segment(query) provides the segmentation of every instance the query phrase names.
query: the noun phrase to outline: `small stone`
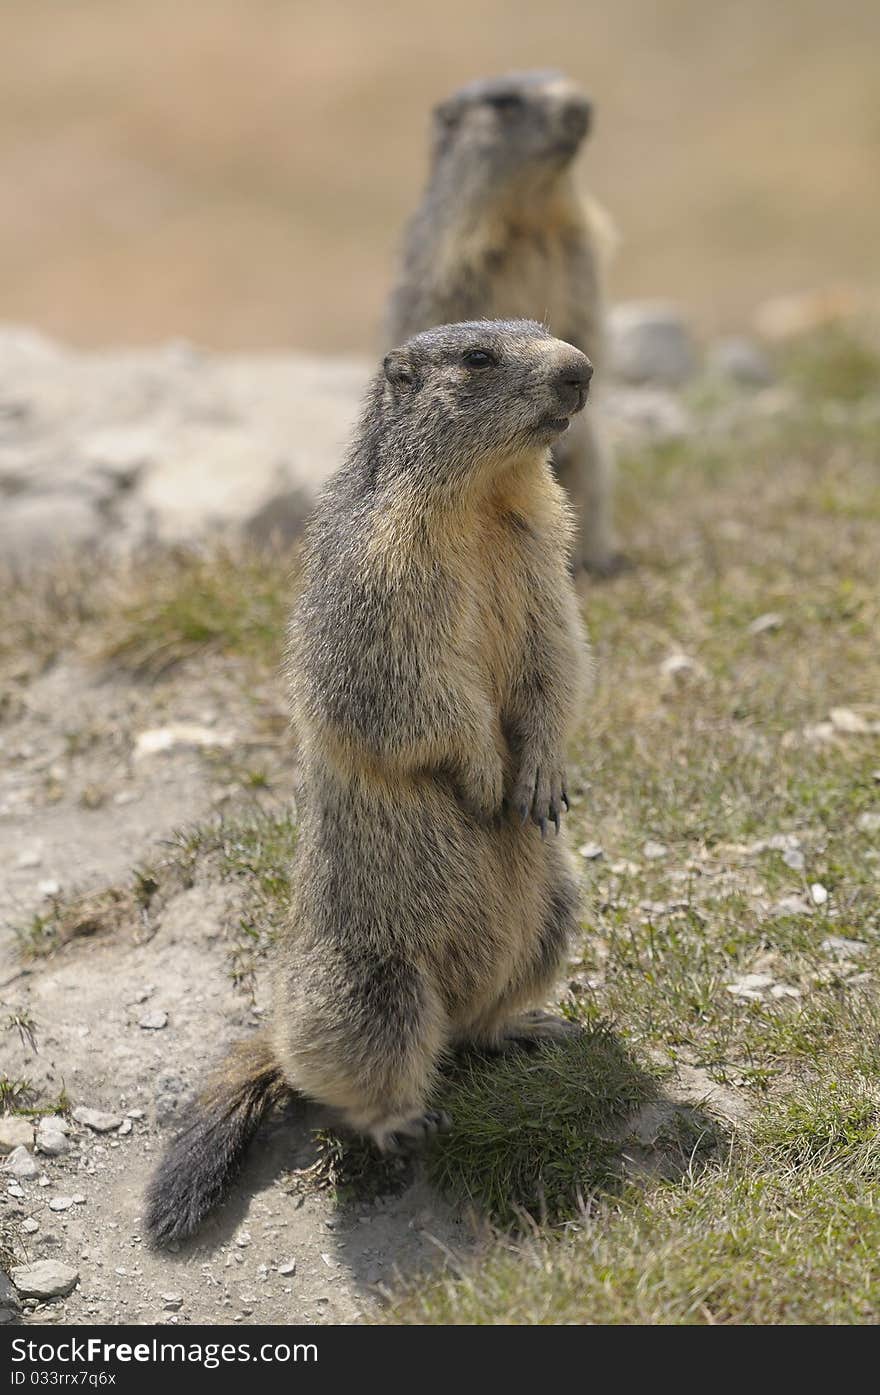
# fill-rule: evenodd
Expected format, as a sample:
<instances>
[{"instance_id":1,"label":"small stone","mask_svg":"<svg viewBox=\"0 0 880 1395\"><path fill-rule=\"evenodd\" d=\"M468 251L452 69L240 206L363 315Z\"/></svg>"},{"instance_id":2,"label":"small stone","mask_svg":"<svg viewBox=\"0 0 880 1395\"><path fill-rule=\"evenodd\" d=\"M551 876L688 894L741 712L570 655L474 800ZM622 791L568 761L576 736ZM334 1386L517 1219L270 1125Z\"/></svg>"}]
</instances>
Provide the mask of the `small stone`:
<instances>
[{"instance_id":1,"label":"small stone","mask_svg":"<svg viewBox=\"0 0 880 1395\"><path fill-rule=\"evenodd\" d=\"M846 707L835 707L830 711L829 716L831 722L836 731L846 734L860 735L870 733L872 729L871 725L861 715Z\"/></svg>"},{"instance_id":2,"label":"small stone","mask_svg":"<svg viewBox=\"0 0 880 1395\"><path fill-rule=\"evenodd\" d=\"M692 657L681 651L676 651L665 657L660 666L660 671L663 678L679 687L683 686L690 680L706 678L706 669Z\"/></svg>"},{"instance_id":3,"label":"small stone","mask_svg":"<svg viewBox=\"0 0 880 1395\"><path fill-rule=\"evenodd\" d=\"M21 1296L45 1299L65 1296L72 1292L79 1279L78 1271L73 1267L54 1260L41 1260L33 1263L14 1267L11 1272L12 1281Z\"/></svg>"},{"instance_id":4,"label":"small stone","mask_svg":"<svg viewBox=\"0 0 880 1395\"><path fill-rule=\"evenodd\" d=\"M249 1246L252 1242L252 1238L250 1233L244 1230L235 1240L236 1245L242 1248Z\"/></svg>"},{"instance_id":5,"label":"small stone","mask_svg":"<svg viewBox=\"0 0 880 1395\"><path fill-rule=\"evenodd\" d=\"M133 1126L131 1119L127 1117L123 1121L118 1130L118 1136L128 1136L132 1131Z\"/></svg>"},{"instance_id":6,"label":"small stone","mask_svg":"<svg viewBox=\"0 0 880 1395\"><path fill-rule=\"evenodd\" d=\"M15 1320L21 1309L21 1304L19 1296L9 1278L0 1270L0 1324L4 1325Z\"/></svg>"},{"instance_id":7,"label":"small stone","mask_svg":"<svg viewBox=\"0 0 880 1395\"><path fill-rule=\"evenodd\" d=\"M578 850L580 856L587 860L596 860L604 857L604 851L601 845L597 843L584 843Z\"/></svg>"},{"instance_id":8,"label":"small stone","mask_svg":"<svg viewBox=\"0 0 880 1395\"><path fill-rule=\"evenodd\" d=\"M776 612L768 612L759 616L747 626L747 631L750 635L755 636L779 630L784 624L784 617Z\"/></svg>"},{"instance_id":9,"label":"small stone","mask_svg":"<svg viewBox=\"0 0 880 1395\"><path fill-rule=\"evenodd\" d=\"M74 1194L72 1198L74 1205L82 1205L86 1204L86 1197L81 1194Z\"/></svg>"},{"instance_id":10,"label":"small stone","mask_svg":"<svg viewBox=\"0 0 880 1395\"><path fill-rule=\"evenodd\" d=\"M166 1027L168 1020L168 1015L165 1011L159 1010L154 1010L142 1015L138 1020L139 1027L145 1030L160 1030Z\"/></svg>"},{"instance_id":11,"label":"small stone","mask_svg":"<svg viewBox=\"0 0 880 1395\"><path fill-rule=\"evenodd\" d=\"M793 986L781 984L774 984L769 991L772 998L779 1000L787 998L797 999L801 997L801 991Z\"/></svg>"},{"instance_id":12,"label":"small stone","mask_svg":"<svg viewBox=\"0 0 880 1395\"><path fill-rule=\"evenodd\" d=\"M296 1259L292 1259L282 1262L277 1266L279 1275L287 1277L295 1274L296 1270Z\"/></svg>"},{"instance_id":13,"label":"small stone","mask_svg":"<svg viewBox=\"0 0 880 1395\"><path fill-rule=\"evenodd\" d=\"M70 1124L64 1116L60 1115L44 1115L39 1119L38 1126L38 1131L59 1132L66 1135L70 1130Z\"/></svg>"},{"instance_id":14,"label":"small stone","mask_svg":"<svg viewBox=\"0 0 880 1395\"><path fill-rule=\"evenodd\" d=\"M136 760L182 748L231 747L236 739L231 733L223 733L192 723L175 723L165 727L150 729L142 732L135 738L134 756Z\"/></svg>"},{"instance_id":15,"label":"small stone","mask_svg":"<svg viewBox=\"0 0 880 1395\"><path fill-rule=\"evenodd\" d=\"M774 381L774 371L769 359L762 347L753 340L742 336L724 338L713 345L709 353L709 368L719 377L726 378L747 387L766 387Z\"/></svg>"},{"instance_id":16,"label":"small stone","mask_svg":"<svg viewBox=\"0 0 880 1395\"><path fill-rule=\"evenodd\" d=\"M654 302L626 302L613 307L608 318L610 356L613 373L624 381L635 384L650 382L672 387L682 384L693 374L695 367L695 353L690 333L680 312L673 304Z\"/></svg>"},{"instance_id":17,"label":"small stone","mask_svg":"<svg viewBox=\"0 0 880 1395\"><path fill-rule=\"evenodd\" d=\"M806 901L802 896L792 895L781 898L775 905L776 913L783 915L798 915L811 912L813 908L811 903Z\"/></svg>"},{"instance_id":18,"label":"small stone","mask_svg":"<svg viewBox=\"0 0 880 1395\"><path fill-rule=\"evenodd\" d=\"M38 890L42 896L49 898L55 897L60 893L61 887L60 882L54 879L45 879L38 882Z\"/></svg>"},{"instance_id":19,"label":"small stone","mask_svg":"<svg viewBox=\"0 0 880 1395\"><path fill-rule=\"evenodd\" d=\"M36 849L26 849L18 854L16 861L16 866L20 869L30 869L38 867L42 862L42 855L40 851Z\"/></svg>"},{"instance_id":20,"label":"small stone","mask_svg":"<svg viewBox=\"0 0 880 1395\"><path fill-rule=\"evenodd\" d=\"M19 1147L32 1149L34 1144L34 1133L31 1121L23 1117L14 1115L0 1116L0 1154L10 1153Z\"/></svg>"},{"instance_id":21,"label":"small stone","mask_svg":"<svg viewBox=\"0 0 880 1395\"><path fill-rule=\"evenodd\" d=\"M664 845L658 842L651 840L647 840L644 844L642 850L642 854L645 859L653 861L662 859L666 857L668 853L668 848Z\"/></svg>"},{"instance_id":22,"label":"small stone","mask_svg":"<svg viewBox=\"0 0 880 1395\"><path fill-rule=\"evenodd\" d=\"M45 1130L41 1128L37 1133L35 1146L37 1151L47 1156L61 1156L69 1152L71 1148L71 1143L64 1133L53 1130Z\"/></svg>"},{"instance_id":23,"label":"small stone","mask_svg":"<svg viewBox=\"0 0 880 1395\"><path fill-rule=\"evenodd\" d=\"M773 980L771 975L767 974L754 973L745 975L736 981L725 985L727 991L735 996L751 1000L760 1000L765 990L771 987Z\"/></svg>"},{"instance_id":24,"label":"small stone","mask_svg":"<svg viewBox=\"0 0 880 1395\"><path fill-rule=\"evenodd\" d=\"M20 1180L28 1180L39 1176L39 1166L27 1148L20 1145L11 1152L6 1160L5 1167L7 1171Z\"/></svg>"},{"instance_id":25,"label":"small stone","mask_svg":"<svg viewBox=\"0 0 880 1395\"><path fill-rule=\"evenodd\" d=\"M7 1186L6 1190L8 1195L16 1199L24 1199L26 1194L18 1182L10 1182Z\"/></svg>"},{"instance_id":26,"label":"small stone","mask_svg":"<svg viewBox=\"0 0 880 1395\"><path fill-rule=\"evenodd\" d=\"M871 833L880 831L880 812L864 812L858 817L856 826L859 831L864 832Z\"/></svg>"},{"instance_id":27,"label":"small stone","mask_svg":"<svg viewBox=\"0 0 880 1395\"><path fill-rule=\"evenodd\" d=\"M817 882L810 885L810 895L814 905L820 906L826 904L828 900L828 890L820 883Z\"/></svg>"},{"instance_id":28,"label":"small stone","mask_svg":"<svg viewBox=\"0 0 880 1395\"><path fill-rule=\"evenodd\" d=\"M22 1222L21 1227L24 1232L30 1234L36 1233L39 1229L39 1221L32 1217L28 1217Z\"/></svg>"},{"instance_id":29,"label":"small stone","mask_svg":"<svg viewBox=\"0 0 880 1395\"><path fill-rule=\"evenodd\" d=\"M869 948L868 943L841 936L829 936L821 941L821 949L836 958L843 959L858 957L866 953Z\"/></svg>"},{"instance_id":30,"label":"small stone","mask_svg":"<svg viewBox=\"0 0 880 1395\"><path fill-rule=\"evenodd\" d=\"M145 1111L139 1108L134 1108L126 1111L126 1118L130 1120L142 1120L145 1116Z\"/></svg>"},{"instance_id":31,"label":"small stone","mask_svg":"<svg viewBox=\"0 0 880 1395\"><path fill-rule=\"evenodd\" d=\"M782 855L782 860L786 866L795 871L802 872L805 867L805 858L803 852L798 849L787 849Z\"/></svg>"},{"instance_id":32,"label":"small stone","mask_svg":"<svg viewBox=\"0 0 880 1395\"><path fill-rule=\"evenodd\" d=\"M62 1212L71 1208L74 1204L74 1198L71 1196L61 1195L49 1199L49 1209L56 1212Z\"/></svg>"},{"instance_id":33,"label":"small stone","mask_svg":"<svg viewBox=\"0 0 880 1395\"><path fill-rule=\"evenodd\" d=\"M121 1116L83 1106L77 1106L72 1113L75 1121L86 1126L95 1132L102 1133L112 1132L118 1129L122 1122Z\"/></svg>"},{"instance_id":34,"label":"small stone","mask_svg":"<svg viewBox=\"0 0 880 1395\"><path fill-rule=\"evenodd\" d=\"M174 1292L159 1294L162 1301L163 1307L166 1311L176 1311L182 1308L184 1299L182 1294Z\"/></svg>"}]
</instances>

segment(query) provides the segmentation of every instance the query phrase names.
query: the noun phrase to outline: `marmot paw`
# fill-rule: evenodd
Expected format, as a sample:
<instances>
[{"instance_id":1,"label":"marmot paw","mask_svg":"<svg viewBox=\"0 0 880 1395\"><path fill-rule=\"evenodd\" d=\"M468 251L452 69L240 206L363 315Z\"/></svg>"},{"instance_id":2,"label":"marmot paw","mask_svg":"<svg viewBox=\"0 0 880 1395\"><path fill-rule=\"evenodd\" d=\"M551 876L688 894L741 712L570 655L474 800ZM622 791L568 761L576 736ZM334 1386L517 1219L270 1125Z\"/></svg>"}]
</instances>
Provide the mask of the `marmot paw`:
<instances>
[{"instance_id":1,"label":"marmot paw","mask_svg":"<svg viewBox=\"0 0 880 1395\"><path fill-rule=\"evenodd\" d=\"M451 1127L451 1118L443 1110L428 1110L398 1125L389 1133L380 1135L374 1131L374 1137L381 1152L391 1154L400 1154L415 1150L425 1145L430 1139L439 1134L448 1132Z\"/></svg>"},{"instance_id":2,"label":"marmot paw","mask_svg":"<svg viewBox=\"0 0 880 1395\"><path fill-rule=\"evenodd\" d=\"M565 776L561 770L552 770L547 767L528 763L521 771L512 796L513 807L524 825L529 818L540 828L542 837L546 837L548 824L552 823L558 836L562 811L568 812L570 807L565 785Z\"/></svg>"}]
</instances>

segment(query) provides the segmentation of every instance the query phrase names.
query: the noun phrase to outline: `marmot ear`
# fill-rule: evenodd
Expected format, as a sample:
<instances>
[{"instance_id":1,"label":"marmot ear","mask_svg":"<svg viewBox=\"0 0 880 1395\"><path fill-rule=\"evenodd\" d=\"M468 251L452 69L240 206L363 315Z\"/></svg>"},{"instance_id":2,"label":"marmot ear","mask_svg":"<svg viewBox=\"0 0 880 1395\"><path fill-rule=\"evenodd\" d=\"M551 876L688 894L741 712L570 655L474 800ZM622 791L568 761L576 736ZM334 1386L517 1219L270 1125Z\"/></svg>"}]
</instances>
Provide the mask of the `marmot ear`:
<instances>
[{"instance_id":1,"label":"marmot ear","mask_svg":"<svg viewBox=\"0 0 880 1395\"><path fill-rule=\"evenodd\" d=\"M387 354L383 362L383 368L386 379L398 394L414 393L419 389L420 382L417 372L408 357L401 350L395 350Z\"/></svg>"}]
</instances>

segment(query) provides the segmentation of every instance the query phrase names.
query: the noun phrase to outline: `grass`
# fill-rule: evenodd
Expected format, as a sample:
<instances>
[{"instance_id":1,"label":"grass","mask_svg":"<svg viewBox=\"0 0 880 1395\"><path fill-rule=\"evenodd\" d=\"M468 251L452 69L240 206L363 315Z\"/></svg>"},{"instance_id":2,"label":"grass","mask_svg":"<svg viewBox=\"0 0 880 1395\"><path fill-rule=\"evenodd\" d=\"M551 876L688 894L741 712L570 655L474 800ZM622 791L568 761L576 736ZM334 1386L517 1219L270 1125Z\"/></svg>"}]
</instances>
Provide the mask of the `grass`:
<instances>
[{"instance_id":1,"label":"grass","mask_svg":"<svg viewBox=\"0 0 880 1395\"><path fill-rule=\"evenodd\" d=\"M880 397L872 349L830 334L792 352L775 409L763 416L750 397L696 408L697 427L687 441L644 450L621 462L620 526L637 567L584 595L599 675L583 732L571 753L572 844L599 843L604 855L583 862L583 932L560 988L563 1011L586 1028L584 1041L569 1048L455 1066L442 1088L455 1128L425 1159L434 1183L494 1225L497 1239L428 1288L406 1293L391 1310L393 1320L423 1322L875 1322L880 1315L876 1270L880 1031L880 844L867 816L880 812L880 587ZM76 643L144 683L209 653L234 665L245 683L278 662L290 592L288 559L221 556L157 561L156 572L126 579L122 610L110 619L104 602L56 594L48 621L33 600L15 600L12 610L49 641L63 611ZM125 891L126 917L142 916L176 879L221 878L242 887L242 917L230 936L231 972L246 990L285 913L296 830L292 816L258 810L179 835L165 860ZM401 1184L370 1155L327 1136L311 1179L344 1199ZM30 933L31 946L55 948L92 921L73 907L54 908ZM257 800L270 778L262 767L242 767L236 777Z\"/></svg>"}]
</instances>

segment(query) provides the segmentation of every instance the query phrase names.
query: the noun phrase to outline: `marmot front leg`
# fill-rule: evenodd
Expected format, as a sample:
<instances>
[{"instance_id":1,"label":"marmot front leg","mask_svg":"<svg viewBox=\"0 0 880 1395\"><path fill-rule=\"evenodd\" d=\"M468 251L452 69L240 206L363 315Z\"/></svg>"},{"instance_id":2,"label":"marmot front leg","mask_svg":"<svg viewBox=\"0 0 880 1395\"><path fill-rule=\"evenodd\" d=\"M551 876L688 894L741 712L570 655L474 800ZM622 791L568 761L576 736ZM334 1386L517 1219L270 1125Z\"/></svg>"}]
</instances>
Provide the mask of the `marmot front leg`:
<instances>
[{"instance_id":1,"label":"marmot front leg","mask_svg":"<svg viewBox=\"0 0 880 1395\"><path fill-rule=\"evenodd\" d=\"M462 802L467 809L481 821L491 821L501 811L504 794L504 763L495 738L496 716L487 702L483 711L479 711L461 694L462 721L458 736L458 750L455 757L455 777Z\"/></svg>"}]
</instances>

